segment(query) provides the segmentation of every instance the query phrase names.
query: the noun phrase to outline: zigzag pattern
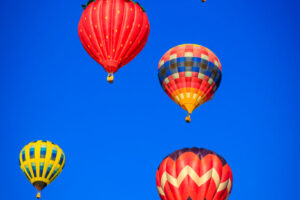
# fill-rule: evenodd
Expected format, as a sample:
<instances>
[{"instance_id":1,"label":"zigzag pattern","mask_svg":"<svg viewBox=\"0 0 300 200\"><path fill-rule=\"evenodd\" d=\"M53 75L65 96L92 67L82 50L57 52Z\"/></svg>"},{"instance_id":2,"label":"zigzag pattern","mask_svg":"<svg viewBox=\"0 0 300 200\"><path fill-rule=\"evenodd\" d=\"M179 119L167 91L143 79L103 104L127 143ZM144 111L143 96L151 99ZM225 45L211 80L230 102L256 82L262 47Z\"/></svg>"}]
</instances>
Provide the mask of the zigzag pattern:
<instances>
[{"instance_id":1,"label":"zigzag pattern","mask_svg":"<svg viewBox=\"0 0 300 200\"><path fill-rule=\"evenodd\" d=\"M158 192L162 200L225 200L229 198L232 186L232 173L230 167L223 158L211 151L208 151L204 149L198 149L194 148L192 149L186 149L175 152L163 160L163 161L157 171L156 178Z\"/></svg>"}]
</instances>

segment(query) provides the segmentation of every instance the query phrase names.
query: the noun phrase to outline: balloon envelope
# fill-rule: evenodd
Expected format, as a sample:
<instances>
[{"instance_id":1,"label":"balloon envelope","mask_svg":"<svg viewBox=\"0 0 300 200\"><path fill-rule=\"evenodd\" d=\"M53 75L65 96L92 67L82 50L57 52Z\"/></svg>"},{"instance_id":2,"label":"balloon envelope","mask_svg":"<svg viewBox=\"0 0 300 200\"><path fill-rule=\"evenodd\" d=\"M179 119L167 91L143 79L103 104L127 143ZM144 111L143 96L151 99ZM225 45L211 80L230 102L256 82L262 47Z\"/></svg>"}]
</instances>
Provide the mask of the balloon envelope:
<instances>
[{"instance_id":1,"label":"balloon envelope","mask_svg":"<svg viewBox=\"0 0 300 200\"><path fill-rule=\"evenodd\" d=\"M202 46L194 44L184 44L175 47L166 52L159 62L158 71L158 75L160 83L163 89L171 99L179 105L190 114L192 113L194 109L212 98L219 86L221 81L222 72L221 63L214 53L208 49Z\"/></svg>"},{"instance_id":2,"label":"balloon envelope","mask_svg":"<svg viewBox=\"0 0 300 200\"><path fill-rule=\"evenodd\" d=\"M41 141L32 142L28 144L21 150L19 158L20 163L20 167L25 176L38 191L42 190L54 180L55 180L57 176L61 173L64 167L65 163L65 155L61 148L57 145L49 141L43 141L39 140Z\"/></svg>"},{"instance_id":3,"label":"balloon envelope","mask_svg":"<svg viewBox=\"0 0 300 200\"><path fill-rule=\"evenodd\" d=\"M102 66L110 75L129 62L136 57L139 52L143 49L147 41L150 29L148 18L144 10L137 2L125 0L97 0L89 2L89 3L82 14L78 27L79 37L84 47L91 57Z\"/></svg>"},{"instance_id":4,"label":"balloon envelope","mask_svg":"<svg viewBox=\"0 0 300 200\"><path fill-rule=\"evenodd\" d=\"M226 161L219 155L212 151L201 148L187 148L178 150L169 155L163 160L158 169L156 175L156 184L159 195L162 200L227 200L231 192L232 184L232 173L230 168Z\"/></svg>"}]
</instances>

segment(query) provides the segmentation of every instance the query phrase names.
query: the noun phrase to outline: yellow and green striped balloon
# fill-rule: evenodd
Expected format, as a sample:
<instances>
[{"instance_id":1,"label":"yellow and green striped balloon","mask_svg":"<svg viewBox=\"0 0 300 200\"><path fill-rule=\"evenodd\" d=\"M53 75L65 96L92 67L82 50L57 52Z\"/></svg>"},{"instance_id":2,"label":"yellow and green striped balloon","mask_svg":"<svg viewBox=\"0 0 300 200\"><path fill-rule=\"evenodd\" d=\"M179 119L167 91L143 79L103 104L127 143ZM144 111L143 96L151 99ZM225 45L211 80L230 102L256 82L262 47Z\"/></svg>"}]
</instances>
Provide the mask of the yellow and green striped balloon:
<instances>
[{"instance_id":1,"label":"yellow and green striped balloon","mask_svg":"<svg viewBox=\"0 0 300 200\"><path fill-rule=\"evenodd\" d=\"M28 144L21 150L19 158L20 162L20 167L26 177L31 183L38 191L37 198L39 199L41 196L40 191L44 189L48 185L61 173L64 167L65 163L65 155L61 148L57 145L49 141L43 141L39 140L39 141L32 142Z\"/></svg>"}]
</instances>

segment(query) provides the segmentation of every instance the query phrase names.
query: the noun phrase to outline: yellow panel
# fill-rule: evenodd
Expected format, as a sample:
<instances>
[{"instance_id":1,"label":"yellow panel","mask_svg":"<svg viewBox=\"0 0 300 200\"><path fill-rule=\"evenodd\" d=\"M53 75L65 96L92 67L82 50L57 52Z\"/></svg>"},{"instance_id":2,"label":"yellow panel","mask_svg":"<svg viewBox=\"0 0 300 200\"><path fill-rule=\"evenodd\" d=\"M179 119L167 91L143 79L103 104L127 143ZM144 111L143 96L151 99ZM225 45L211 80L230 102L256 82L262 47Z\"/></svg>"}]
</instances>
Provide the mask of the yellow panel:
<instances>
[{"instance_id":1,"label":"yellow panel","mask_svg":"<svg viewBox=\"0 0 300 200\"><path fill-rule=\"evenodd\" d=\"M185 110L186 110L190 113L192 113L194 109L203 104L206 100L206 96L202 91L195 88L180 88L172 93L173 100Z\"/></svg>"}]
</instances>

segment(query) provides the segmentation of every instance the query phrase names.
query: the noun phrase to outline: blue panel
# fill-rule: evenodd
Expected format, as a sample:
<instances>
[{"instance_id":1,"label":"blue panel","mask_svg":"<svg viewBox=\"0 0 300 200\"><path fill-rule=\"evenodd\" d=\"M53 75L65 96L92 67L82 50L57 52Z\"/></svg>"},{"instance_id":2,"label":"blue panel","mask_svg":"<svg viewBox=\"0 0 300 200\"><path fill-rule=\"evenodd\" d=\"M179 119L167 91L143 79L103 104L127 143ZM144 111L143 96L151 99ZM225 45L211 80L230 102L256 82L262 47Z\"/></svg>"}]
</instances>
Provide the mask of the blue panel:
<instances>
[{"instance_id":1,"label":"blue panel","mask_svg":"<svg viewBox=\"0 0 300 200\"><path fill-rule=\"evenodd\" d=\"M201 68L197 67L192 67L192 71L195 72L199 72L199 69Z\"/></svg>"},{"instance_id":2,"label":"blue panel","mask_svg":"<svg viewBox=\"0 0 300 200\"><path fill-rule=\"evenodd\" d=\"M34 162L31 163L31 164L34 176L35 178L36 176L36 166Z\"/></svg>"},{"instance_id":3,"label":"blue panel","mask_svg":"<svg viewBox=\"0 0 300 200\"><path fill-rule=\"evenodd\" d=\"M218 88L221 82L221 75L215 82L215 83L217 87Z\"/></svg>"},{"instance_id":4,"label":"blue panel","mask_svg":"<svg viewBox=\"0 0 300 200\"><path fill-rule=\"evenodd\" d=\"M163 67L167 67L170 66L170 61L166 61L168 62L165 62Z\"/></svg>"},{"instance_id":5,"label":"blue panel","mask_svg":"<svg viewBox=\"0 0 300 200\"><path fill-rule=\"evenodd\" d=\"M206 69L205 75L209 77L211 76L211 71L207 70Z\"/></svg>"},{"instance_id":6,"label":"blue panel","mask_svg":"<svg viewBox=\"0 0 300 200\"><path fill-rule=\"evenodd\" d=\"M30 154L30 159L34 159L35 155L34 157L35 151L35 149L33 145L31 148L30 146L30 152L29 150Z\"/></svg>"},{"instance_id":7,"label":"blue panel","mask_svg":"<svg viewBox=\"0 0 300 200\"><path fill-rule=\"evenodd\" d=\"M177 58L177 63L182 62L186 61L185 60L185 58L184 57L181 57Z\"/></svg>"},{"instance_id":8,"label":"blue panel","mask_svg":"<svg viewBox=\"0 0 300 200\"><path fill-rule=\"evenodd\" d=\"M210 62L208 62L208 67L212 69L216 67L215 66L214 63Z\"/></svg>"},{"instance_id":9,"label":"blue panel","mask_svg":"<svg viewBox=\"0 0 300 200\"><path fill-rule=\"evenodd\" d=\"M185 72L185 67L178 67L178 72Z\"/></svg>"},{"instance_id":10,"label":"blue panel","mask_svg":"<svg viewBox=\"0 0 300 200\"><path fill-rule=\"evenodd\" d=\"M52 151L51 160L55 161L57 153L57 149L55 148L53 148Z\"/></svg>"},{"instance_id":11,"label":"blue panel","mask_svg":"<svg viewBox=\"0 0 300 200\"><path fill-rule=\"evenodd\" d=\"M54 175L55 175L58 170L59 169L55 169L49 179L50 181Z\"/></svg>"},{"instance_id":12,"label":"blue panel","mask_svg":"<svg viewBox=\"0 0 300 200\"><path fill-rule=\"evenodd\" d=\"M215 83L217 80L221 78L221 71L219 69L215 77L214 78Z\"/></svg>"},{"instance_id":13,"label":"blue panel","mask_svg":"<svg viewBox=\"0 0 300 200\"><path fill-rule=\"evenodd\" d=\"M43 161L41 164L40 162L40 177L42 177L43 173L44 165Z\"/></svg>"},{"instance_id":14,"label":"blue panel","mask_svg":"<svg viewBox=\"0 0 300 200\"><path fill-rule=\"evenodd\" d=\"M201 58L197 57L193 57L192 61L193 59L193 62L201 62Z\"/></svg>"},{"instance_id":15,"label":"blue panel","mask_svg":"<svg viewBox=\"0 0 300 200\"><path fill-rule=\"evenodd\" d=\"M46 179L47 177L48 176L50 171L51 171L53 165L51 164L50 163L47 169L47 171L45 177Z\"/></svg>"},{"instance_id":16,"label":"blue panel","mask_svg":"<svg viewBox=\"0 0 300 200\"><path fill-rule=\"evenodd\" d=\"M171 70L167 70L166 74L167 76L167 77L173 74L173 71Z\"/></svg>"},{"instance_id":17,"label":"blue panel","mask_svg":"<svg viewBox=\"0 0 300 200\"><path fill-rule=\"evenodd\" d=\"M23 150L22 153L22 158L23 162L26 161L25 152L25 150Z\"/></svg>"},{"instance_id":18,"label":"blue panel","mask_svg":"<svg viewBox=\"0 0 300 200\"><path fill-rule=\"evenodd\" d=\"M61 155L59 163L61 165L63 162L64 158L64 154L62 152Z\"/></svg>"},{"instance_id":19,"label":"blue panel","mask_svg":"<svg viewBox=\"0 0 300 200\"><path fill-rule=\"evenodd\" d=\"M25 168L30 178L32 178L32 176L29 169L27 165L25 165Z\"/></svg>"},{"instance_id":20,"label":"blue panel","mask_svg":"<svg viewBox=\"0 0 300 200\"><path fill-rule=\"evenodd\" d=\"M163 78L161 77L159 77L160 84L162 85L163 83Z\"/></svg>"},{"instance_id":21,"label":"blue panel","mask_svg":"<svg viewBox=\"0 0 300 200\"><path fill-rule=\"evenodd\" d=\"M40 154L40 158L45 158L46 152L46 147L42 147L41 150Z\"/></svg>"}]
</instances>

